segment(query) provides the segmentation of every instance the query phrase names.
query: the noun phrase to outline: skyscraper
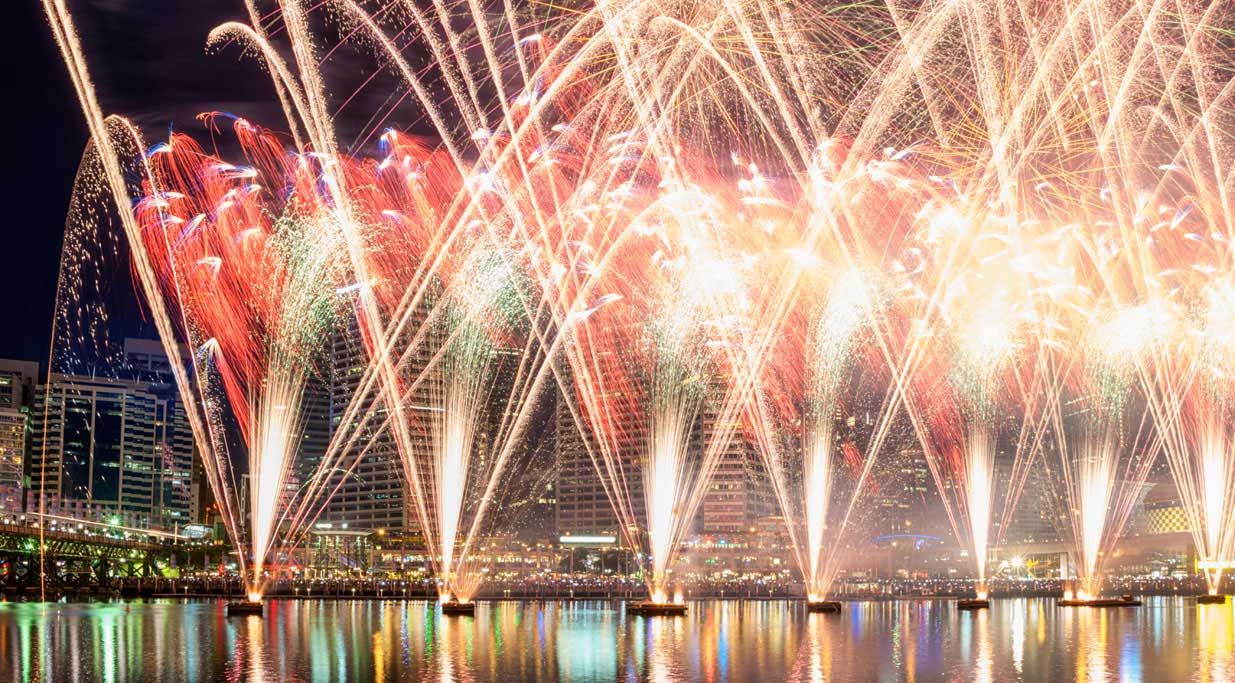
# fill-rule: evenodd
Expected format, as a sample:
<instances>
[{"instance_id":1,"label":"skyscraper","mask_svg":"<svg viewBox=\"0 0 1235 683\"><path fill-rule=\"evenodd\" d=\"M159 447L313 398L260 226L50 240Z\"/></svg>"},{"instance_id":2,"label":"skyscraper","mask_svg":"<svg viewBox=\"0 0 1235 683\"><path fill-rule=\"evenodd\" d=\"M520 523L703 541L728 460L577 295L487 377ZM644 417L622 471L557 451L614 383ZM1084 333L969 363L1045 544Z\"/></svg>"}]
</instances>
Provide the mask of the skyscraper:
<instances>
[{"instance_id":1,"label":"skyscraper","mask_svg":"<svg viewBox=\"0 0 1235 683\"><path fill-rule=\"evenodd\" d=\"M325 507L322 521L348 525L349 529L382 529L407 532L417 529L418 523L407 493L407 483L392 422L388 424L389 410L380 382L374 382L368 397L349 425L343 421L371 363L358 318L350 314L346 325L338 327L331 340L328 410L331 439L347 445L329 490L339 487ZM440 372L426 370L441 366L440 352L446 340L443 330L433 326L435 298L432 294L413 311L399 343L392 345L391 363L396 366L401 387L403 415L411 445L410 459L432 457L432 417L442 409L432 398L442 389ZM488 403L476 428L469 477L475 472L487 471L497 453L491 450L519 364L516 351L494 348L480 397ZM464 502L464 519L480 502L472 498ZM484 489L483 482L471 481L466 495ZM525 451L512 452L509 462L519 462ZM432 472L428 464L419 461L418 473ZM344 472L354 462L354 469Z\"/></svg>"},{"instance_id":2,"label":"skyscraper","mask_svg":"<svg viewBox=\"0 0 1235 683\"><path fill-rule=\"evenodd\" d=\"M23 509L24 493L28 480L30 457L30 415L35 387L38 382L38 362L0 359L0 512L19 512Z\"/></svg>"},{"instance_id":3,"label":"skyscraper","mask_svg":"<svg viewBox=\"0 0 1235 683\"><path fill-rule=\"evenodd\" d=\"M154 467L152 474L152 522L155 526L173 530L195 521L194 511L198 506L194 502L195 488L192 484L195 450L192 431L171 370L171 364L160 340L126 338L124 342L125 364L124 374L136 380L150 383L147 388L156 398L155 410ZM181 354L187 360L187 353L182 347Z\"/></svg>"},{"instance_id":4,"label":"skyscraper","mask_svg":"<svg viewBox=\"0 0 1235 683\"><path fill-rule=\"evenodd\" d=\"M347 408L360 388L368 363L368 355L364 347L359 321L351 315L347 324L336 331L331 340L328 398L329 432L334 439L340 430L346 430L343 436L347 440L359 428L359 420L368 415L368 422L342 458L344 468L359 457L351 473L333 472L330 490L339 487L327 504L322 521L348 524L350 528L404 530L415 525L405 503L404 482L396 444L389 430L381 430L386 419L386 408L383 401L376 401L372 411L361 410L352 424L343 424ZM375 389L370 395L370 401L380 393Z\"/></svg>"},{"instance_id":5,"label":"skyscraper","mask_svg":"<svg viewBox=\"0 0 1235 683\"><path fill-rule=\"evenodd\" d=\"M722 427L732 430L731 437L720 455L698 513L698 529L706 534L736 533L748 530L758 519L774 514L775 503L770 481L762 459L755 445L742 428L740 410L733 417L737 424L723 425L719 412L720 406L710 400L704 405L699 424L700 439L697 448L704 448Z\"/></svg>"},{"instance_id":6,"label":"skyscraper","mask_svg":"<svg viewBox=\"0 0 1235 683\"><path fill-rule=\"evenodd\" d=\"M173 385L151 385L150 390L155 396L154 468L152 475L152 525L174 531L185 525L197 521L193 516L194 505L193 462L195 455L193 436L186 412Z\"/></svg>"},{"instance_id":7,"label":"skyscraper","mask_svg":"<svg viewBox=\"0 0 1235 683\"><path fill-rule=\"evenodd\" d=\"M707 445L721 427L732 427L733 433L721 453L696 514L693 527L705 533L734 533L746 530L758 519L774 513L774 497L766 471L754 445L738 425L722 425L718 399L704 402L696 419L685 457L693 460L688 466L697 467ZM557 504L556 526L559 534L583 534L614 533L619 523L584 439L591 439L589 426L578 430L567 401L575 398L559 394L554 418L556 430ZM635 514L640 524L645 524L642 473L647 448L646 436L641 430L628 427L618 453ZM571 390L567 376L567 391Z\"/></svg>"},{"instance_id":8,"label":"skyscraper","mask_svg":"<svg viewBox=\"0 0 1235 683\"><path fill-rule=\"evenodd\" d=\"M185 409L171 377L168 360L157 340L125 339L125 367L116 370L117 379L52 373L49 383L39 385L34 392L31 461L32 486L30 506L36 507L41 494L46 511L101 521L119 519L127 524L171 531L192 521L193 496L192 475L194 444Z\"/></svg>"},{"instance_id":9,"label":"skyscraper","mask_svg":"<svg viewBox=\"0 0 1235 683\"><path fill-rule=\"evenodd\" d=\"M6 359L0 359L0 408L6 408L18 410L29 407L32 403L34 386L39 382L38 362Z\"/></svg>"},{"instance_id":10,"label":"skyscraper","mask_svg":"<svg viewBox=\"0 0 1235 683\"><path fill-rule=\"evenodd\" d=\"M20 513L23 488L24 466L26 457L27 435L27 416L25 412L10 408L0 408L0 514Z\"/></svg>"},{"instance_id":11,"label":"skyscraper","mask_svg":"<svg viewBox=\"0 0 1235 683\"><path fill-rule=\"evenodd\" d=\"M50 384L37 390L34 414L34 454L33 481L34 493L45 497L46 506L66 515L102 520L118 516L131 525L153 525L156 448L157 397L141 382L53 374Z\"/></svg>"},{"instance_id":12,"label":"skyscraper","mask_svg":"<svg viewBox=\"0 0 1235 683\"><path fill-rule=\"evenodd\" d=\"M303 429L293 471L290 477L294 479L297 490L306 482L315 475L329 446L331 433L331 369L328 363L324 369L312 371L306 381L302 402L303 420Z\"/></svg>"},{"instance_id":13,"label":"skyscraper","mask_svg":"<svg viewBox=\"0 0 1235 683\"><path fill-rule=\"evenodd\" d=\"M619 530L619 523L584 440L590 433L588 425L577 426L568 402L575 398L558 394L554 413L556 482L554 487L557 501L555 523L557 533L564 535L588 535L602 533L614 533ZM641 481L630 481L632 502L642 502ZM627 469L633 474L639 471L633 467L637 453L632 450L621 455L632 466Z\"/></svg>"}]
</instances>

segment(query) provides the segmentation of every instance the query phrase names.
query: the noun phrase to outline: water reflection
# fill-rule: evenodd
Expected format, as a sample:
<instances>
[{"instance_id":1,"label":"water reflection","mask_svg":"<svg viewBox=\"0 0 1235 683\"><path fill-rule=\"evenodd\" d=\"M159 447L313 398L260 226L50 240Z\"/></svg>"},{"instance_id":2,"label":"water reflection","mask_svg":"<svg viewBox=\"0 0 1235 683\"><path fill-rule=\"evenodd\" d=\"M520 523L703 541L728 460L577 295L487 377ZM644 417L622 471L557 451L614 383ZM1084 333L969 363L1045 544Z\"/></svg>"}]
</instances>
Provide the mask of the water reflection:
<instances>
[{"instance_id":1,"label":"water reflection","mask_svg":"<svg viewBox=\"0 0 1235 683\"><path fill-rule=\"evenodd\" d=\"M931 601L846 604L842 615L808 614L801 603L716 601L692 603L687 617L676 619L629 617L615 603L481 603L475 617L443 617L433 602L357 601L270 601L265 618L226 618L222 602L163 602L124 604L0 604L0 680L129 680L142 675L185 681L493 681L497 680L632 681L902 681L944 679L962 681L1047 680L1235 680L1235 605L1198 605L1184 598L1151 598L1141 609L1058 609L1051 600L994 600L991 609L961 614L948 602Z\"/></svg>"},{"instance_id":2,"label":"water reflection","mask_svg":"<svg viewBox=\"0 0 1235 683\"><path fill-rule=\"evenodd\" d=\"M974 680L978 683L991 683L994 679L993 669L994 665L994 654L989 622L990 614L988 610L982 609L968 615L975 623L977 643L977 651L974 669ZM1014 623L1017 615L1012 613L1012 623ZM1015 655L1013 655L1013 665L1015 666ZM1013 644L1016 637L1013 635Z\"/></svg>"},{"instance_id":3,"label":"water reflection","mask_svg":"<svg viewBox=\"0 0 1235 683\"><path fill-rule=\"evenodd\" d=\"M1235 680L1235 610L1229 605L1199 605L1195 612L1195 631L1198 636L1196 661L1198 680Z\"/></svg>"},{"instance_id":4,"label":"water reflection","mask_svg":"<svg viewBox=\"0 0 1235 683\"><path fill-rule=\"evenodd\" d=\"M831 663L833 656L831 635L834 629L829 628L828 619L835 619L835 615L816 613L806 616L806 632L799 649L791 676L795 679L810 683L822 683L833 679Z\"/></svg>"}]
</instances>

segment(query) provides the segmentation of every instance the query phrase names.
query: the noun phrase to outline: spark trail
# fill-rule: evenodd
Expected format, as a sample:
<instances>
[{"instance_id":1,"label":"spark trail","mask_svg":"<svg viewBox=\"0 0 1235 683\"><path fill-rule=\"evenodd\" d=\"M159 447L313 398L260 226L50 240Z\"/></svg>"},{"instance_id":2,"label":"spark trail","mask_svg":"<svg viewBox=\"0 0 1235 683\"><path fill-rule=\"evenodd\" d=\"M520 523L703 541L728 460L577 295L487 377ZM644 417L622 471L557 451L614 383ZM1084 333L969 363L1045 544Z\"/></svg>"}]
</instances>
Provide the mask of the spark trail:
<instances>
[{"instance_id":1,"label":"spark trail","mask_svg":"<svg viewBox=\"0 0 1235 683\"><path fill-rule=\"evenodd\" d=\"M287 146L236 127L250 160L229 168L221 158L180 176L160 168L186 145L150 157L141 222L101 109L64 1L44 1L78 93L133 255L133 269L170 357L179 340L214 341L208 366L173 368L199 443L209 445L208 476L236 541L292 547L381 433L394 445L413 515L425 534L444 592L474 594L467 564L546 392L556 384L628 543L649 556L649 593L666 599L678 546L700 508L719 460L749 436L772 478L809 591L824 594L839 560L836 549L901 415L907 417L941 492L953 531L973 553L981 591L988 548L1000 545L1033 462L1049 463L1087 593L1094 591L1157 451L1166 453L1204 557L1230 557L1232 493L1229 325L1233 216L1231 7L1223 2L1089 0L897 4L639 0L562 9L506 3L403 3L390 12L352 1L244 3L251 23L229 22L209 33L212 46L250 49L267 69L292 141ZM296 500L277 495L297 422L294 396L322 330L278 322L307 301L266 305L266 297L313 271L321 262L358 323L369 362L321 466ZM248 516L270 531L245 531L212 406L222 392L231 412L251 424L248 473L265 494ZM234 293L258 305L212 323L190 304L196 281L227 280L229 269L245 258L268 285ZM286 218L325 245L322 257L264 269L261 244L282 234L273 217ZM150 235L195 236L212 233L232 210L250 212L227 232L238 247L162 258L194 240L159 245ZM378 87L400 95L371 113L353 141L342 141L335 120L359 95ZM385 70L357 85L328 69L337 45L369 51ZM868 435L838 443L829 415L856 402L873 406ZM435 135L418 140L391 127L423 119ZM234 197L212 196L193 212L178 206L215 186Z\"/></svg>"}]
</instances>

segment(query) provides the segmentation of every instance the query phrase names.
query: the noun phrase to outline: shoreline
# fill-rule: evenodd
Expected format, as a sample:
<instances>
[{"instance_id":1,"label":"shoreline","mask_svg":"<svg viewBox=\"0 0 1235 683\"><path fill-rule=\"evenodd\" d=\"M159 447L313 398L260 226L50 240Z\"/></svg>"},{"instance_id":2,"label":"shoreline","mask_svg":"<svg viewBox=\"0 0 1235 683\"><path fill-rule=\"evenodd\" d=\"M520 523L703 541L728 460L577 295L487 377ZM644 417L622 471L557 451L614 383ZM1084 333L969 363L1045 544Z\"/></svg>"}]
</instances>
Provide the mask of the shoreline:
<instances>
[{"instance_id":1,"label":"shoreline","mask_svg":"<svg viewBox=\"0 0 1235 683\"><path fill-rule=\"evenodd\" d=\"M243 599L243 594L199 593L180 594L155 593L135 596L76 594L72 596L61 596L57 600L39 601L33 595L15 599L5 596L0 603L21 604L50 604L141 603L157 600L173 600L191 602L205 602ZM436 603L440 599L430 595L404 595L280 594L264 595L263 601L342 601ZM471 599L475 603L555 603L608 602L616 604L642 600L644 596L481 596ZM968 598L961 595L916 595L912 596L829 596L830 600L842 603L931 602L951 602ZM806 604L808 599L798 596L750 596L700 595L687 597L684 602L798 602ZM990 595L991 602L1027 599L1060 599L1062 595L1055 593ZM1138 597L1161 597L1198 598L1201 594L1178 592L1149 591L1130 593Z\"/></svg>"}]
</instances>

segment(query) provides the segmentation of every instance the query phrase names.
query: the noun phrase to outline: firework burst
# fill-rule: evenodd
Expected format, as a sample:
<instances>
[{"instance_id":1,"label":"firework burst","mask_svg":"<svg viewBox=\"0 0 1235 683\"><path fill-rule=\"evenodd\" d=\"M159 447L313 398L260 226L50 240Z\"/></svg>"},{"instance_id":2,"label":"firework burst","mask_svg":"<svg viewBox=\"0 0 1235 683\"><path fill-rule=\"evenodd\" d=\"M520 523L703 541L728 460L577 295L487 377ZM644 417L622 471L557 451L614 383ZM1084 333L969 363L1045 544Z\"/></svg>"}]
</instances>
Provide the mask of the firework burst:
<instances>
[{"instance_id":1,"label":"firework burst","mask_svg":"<svg viewBox=\"0 0 1235 683\"><path fill-rule=\"evenodd\" d=\"M232 166L175 136L143 162L144 198L134 211L122 150L143 147L123 123L103 119L63 0L43 2L81 99L132 254L134 274L169 351L184 338L202 350L194 372L173 363L199 443L211 445L210 483L222 500L232 496L209 394L220 390L245 427L251 480L266 494L252 511L255 564L284 523L293 544L337 484L326 472L351 470L374 430L390 437L445 590L469 597L467 557L542 393L557 383L629 543L649 556L648 590L666 599L675 557L723 451L749 432L772 478L811 594L825 593L837 563L832 552L899 414L908 415L957 536L974 554L981 591L988 551L1007 527L1033 461L1050 464L1084 590L1092 594L1158 452L1167 454L1205 561L1218 564L1232 553L1231 292L1233 72L1229 2L928 2L911 8L866 3L628 2L558 12L476 2L375 12L352 0L324 2L349 41L373 52L437 135L430 144L383 127L394 111L376 112L355 147L380 139L375 158L342 153L321 62L332 53L310 29L317 4L288 0L269 16L247 1L250 22L218 26L210 42L250 48L268 69L292 139L288 145L246 123L235 126L247 160ZM321 332L337 312L337 291L346 291L371 362L304 500L279 503L299 394ZM865 446L838 444L832 421L850 391L878 407ZM433 63L422 69L406 48L408 37Z\"/></svg>"}]
</instances>

